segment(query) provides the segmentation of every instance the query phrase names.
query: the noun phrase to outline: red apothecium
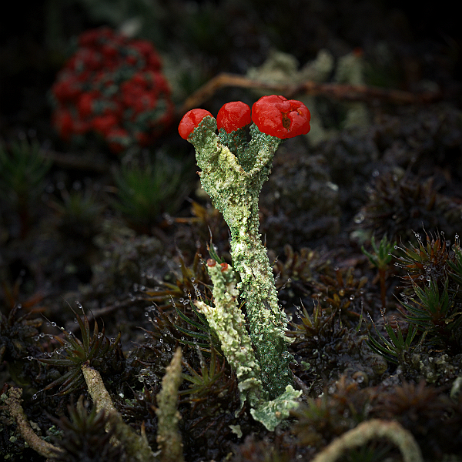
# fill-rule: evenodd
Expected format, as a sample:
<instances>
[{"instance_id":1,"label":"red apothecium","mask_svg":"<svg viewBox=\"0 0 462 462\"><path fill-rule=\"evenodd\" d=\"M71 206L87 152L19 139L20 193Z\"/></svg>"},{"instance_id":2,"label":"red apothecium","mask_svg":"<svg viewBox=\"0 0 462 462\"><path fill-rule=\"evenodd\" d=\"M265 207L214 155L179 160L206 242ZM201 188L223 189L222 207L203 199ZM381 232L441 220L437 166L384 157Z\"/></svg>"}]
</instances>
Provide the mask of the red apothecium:
<instances>
[{"instance_id":1,"label":"red apothecium","mask_svg":"<svg viewBox=\"0 0 462 462\"><path fill-rule=\"evenodd\" d=\"M193 109L187 112L183 117L180 122L178 129L180 135L183 139L187 140L189 136L200 123L204 117L209 116L213 117L209 111L203 109L197 108L199 109Z\"/></svg>"},{"instance_id":2,"label":"red apothecium","mask_svg":"<svg viewBox=\"0 0 462 462\"><path fill-rule=\"evenodd\" d=\"M223 128L228 134L251 123L251 114L250 107L246 104L240 101L225 103L219 111L217 117L217 129Z\"/></svg>"},{"instance_id":3,"label":"red apothecium","mask_svg":"<svg viewBox=\"0 0 462 462\"><path fill-rule=\"evenodd\" d=\"M284 97L279 95L271 95L269 96L264 96L254 103L252 109L252 119L261 132L281 139L285 139L308 133L310 129L310 112L306 106L301 102L296 100L288 100Z\"/></svg>"}]
</instances>

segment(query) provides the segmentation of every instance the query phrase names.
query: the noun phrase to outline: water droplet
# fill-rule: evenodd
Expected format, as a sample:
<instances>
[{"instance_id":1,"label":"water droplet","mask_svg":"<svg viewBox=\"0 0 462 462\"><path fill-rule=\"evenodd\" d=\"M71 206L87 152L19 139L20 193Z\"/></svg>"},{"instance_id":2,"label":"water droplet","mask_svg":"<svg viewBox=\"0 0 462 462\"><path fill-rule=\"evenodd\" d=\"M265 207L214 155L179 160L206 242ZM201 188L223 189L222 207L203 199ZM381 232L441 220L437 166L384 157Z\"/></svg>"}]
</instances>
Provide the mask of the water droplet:
<instances>
[{"instance_id":1,"label":"water droplet","mask_svg":"<svg viewBox=\"0 0 462 462\"><path fill-rule=\"evenodd\" d=\"M37 398L37 394L35 394L32 396L32 400L36 400Z\"/></svg>"},{"instance_id":2,"label":"water droplet","mask_svg":"<svg viewBox=\"0 0 462 462\"><path fill-rule=\"evenodd\" d=\"M361 213L356 214L354 218L354 222L357 224L359 224L363 222L365 218L365 217L364 213L360 212Z\"/></svg>"}]
</instances>

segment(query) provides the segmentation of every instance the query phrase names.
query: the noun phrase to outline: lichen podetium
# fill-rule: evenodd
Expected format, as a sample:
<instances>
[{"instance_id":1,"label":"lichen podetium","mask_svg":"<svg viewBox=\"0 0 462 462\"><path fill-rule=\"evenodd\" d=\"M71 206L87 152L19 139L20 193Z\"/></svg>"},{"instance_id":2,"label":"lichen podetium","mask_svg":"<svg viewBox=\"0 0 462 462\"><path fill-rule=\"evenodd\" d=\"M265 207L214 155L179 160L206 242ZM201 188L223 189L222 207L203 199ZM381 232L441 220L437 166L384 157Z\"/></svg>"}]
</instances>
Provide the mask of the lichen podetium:
<instances>
[{"instance_id":1,"label":"lichen podetium","mask_svg":"<svg viewBox=\"0 0 462 462\"><path fill-rule=\"evenodd\" d=\"M181 135L195 146L197 163L201 170L199 174L203 188L209 195L214 206L221 212L231 231L231 251L234 267L240 277L238 288L245 303L249 330L256 357L261 367L261 380L270 400L282 394L287 386L293 382L289 365L291 357L287 350L287 344L290 340L286 337L287 319L283 310L279 307L273 274L266 249L261 240L259 230L258 200L263 184L267 180L271 170L273 157L282 139L309 132L309 111L301 103L274 96L261 98L253 107L254 123L250 125L251 142L245 141L243 124L250 123L250 109L243 103L239 102L226 104L219 113L219 135L216 134L217 122L211 114L203 110L193 110L186 114L179 128ZM271 129L277 126L278 132L275 136L259 131L257 119L270 123ZM294 134L290 133L292 118L294 121ZM265 113L269 108L272 115L265 119ZM242 117L238 114L242 107ZM299 106L303 106L303 115Z\"/></svg>"}]
</instances>

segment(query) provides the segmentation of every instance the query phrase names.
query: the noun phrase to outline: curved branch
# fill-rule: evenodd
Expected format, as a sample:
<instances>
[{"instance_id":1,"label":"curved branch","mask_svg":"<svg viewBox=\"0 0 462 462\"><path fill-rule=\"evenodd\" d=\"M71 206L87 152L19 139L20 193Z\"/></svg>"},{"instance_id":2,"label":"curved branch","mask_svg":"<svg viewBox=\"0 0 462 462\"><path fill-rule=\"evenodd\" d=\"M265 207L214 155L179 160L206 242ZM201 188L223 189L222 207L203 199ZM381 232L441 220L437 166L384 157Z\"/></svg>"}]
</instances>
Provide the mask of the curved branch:
<instances>
[{"instance_id":1,"label":"curved branch","mask_svg":"<svg viewBox=\"0 0 462 462\"><path fill-rule=\"evenodd\" d=\"M22 389L13 387L8 390L8 398L5 400L10 414L15 420L22 436L29 446L39 454L44 457L49 458L54 458L63 450L43 440L35 433L30 425L28 420L20 403L22 394Z\"/></svg>"},{"instance_id":2,"label":"curved branch","mask_svg":"<svg viewBox=\"0 0 462 462\"><path fill-rule=\"evenodd\" d=\"M361 85L357 85L330 83L320 83L312 81L308 81L297 84L288 84L270 83L252 79L239 75L227 73L221 73L210 80L186 99L179 111L181 116L192 108L201 106L204 102L210 99L220 88L227 87L254 88L264 90L268 90L280 93L289 99L301 94L310 95L321 95L344 101L365 101L369 100L380 101L393 104L427 104L443 98L441 92L412 92Z\"/></svg>"},{"instance_id":3,"label":"curved branch","mask_svg":"<svg viewBox=\"0 0 462 462\"><path fill-rule=\"evenodd\" d=\"M400 450L402 454L404 462L423 462L423 460L420 449L411 433L395 421L388 421L377 419L373 419L364 422L336 439L319 454L313 460L313 462L334 462L346 451L355 447L361 446L374 439L379 438L384 438L395 444Z\"/></svg>"}]
</instances>

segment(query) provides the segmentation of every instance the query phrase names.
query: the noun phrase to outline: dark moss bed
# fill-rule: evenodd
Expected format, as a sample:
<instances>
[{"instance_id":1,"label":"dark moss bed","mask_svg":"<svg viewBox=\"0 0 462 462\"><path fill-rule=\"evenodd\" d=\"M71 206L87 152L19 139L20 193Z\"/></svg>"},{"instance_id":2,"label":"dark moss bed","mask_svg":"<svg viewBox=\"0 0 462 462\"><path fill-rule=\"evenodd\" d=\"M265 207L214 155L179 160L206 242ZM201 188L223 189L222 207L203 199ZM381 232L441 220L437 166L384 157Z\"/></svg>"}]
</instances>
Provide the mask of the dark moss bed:
<instances>
[{"instance_id":1,"label":"dark moss bed","mask_svg":"<svg viewBox=\"0 0 462 462\"><path fill-rule=\"evenodd\" d=\"M462 460L462 254L459 235L462 231L462 184L461 41L452 12L443 6L407 11L395 2L285 2L285 6L262 1L170 2L118 2L115 9L102 0L91 6L86 1L36 2L33 9L2 20L0 56L0 310L0 454L7 460L46 460L27 445L5 402L11 387L22 388L23 410L36 435L64 450L56 460L131 460L123 446L114 446L105 430L104 415L91 415L91 399L79 368L86 359L100 372L117 410L136 433L144 433L154 453L157 449L157 397L165 371L178 345L182 348L184 377L179 394L180 430L185 461L309 461L342 436L366 421L395 421L408 430L420 448L424 461ZM199 187L192 147L178 136L177 125L187 97L194 95L201 106L215 114L224 103L232 100L255 101L268 81L279 84L295 58L300 76L306 63L314 62L323 49L330 53L335 63L322 83L342 85L335 77L342 56L360 56L365 88L395 89L413 97L400 102L392 92L380 99L366 90L352 102L346 87L341 93L295 94L312 109L313 132L284 142L276 154L271 175L260 197L261 231L274 271L281 306L289 316L294 387L303 391L299 408L272 433L253 420L246 404L241 410L236 378L191 306L191 300L212 298L205 262L211 247L230 264L228 228ZM63 142L52 129L49 92L75 34L104 24L115 28L134 16L140 21L139 36L153 41L162 57L177 111L176 118L151 146L116 156L97 138L79 144ZM404 461L397 447L385 438L376 438L362 447L346 450L340 461ZM217 87L206 99L194 91L222 71L261 80L262 88ZM74 355L75 367L56 361Z\"/></svg>"}]
</instances>

